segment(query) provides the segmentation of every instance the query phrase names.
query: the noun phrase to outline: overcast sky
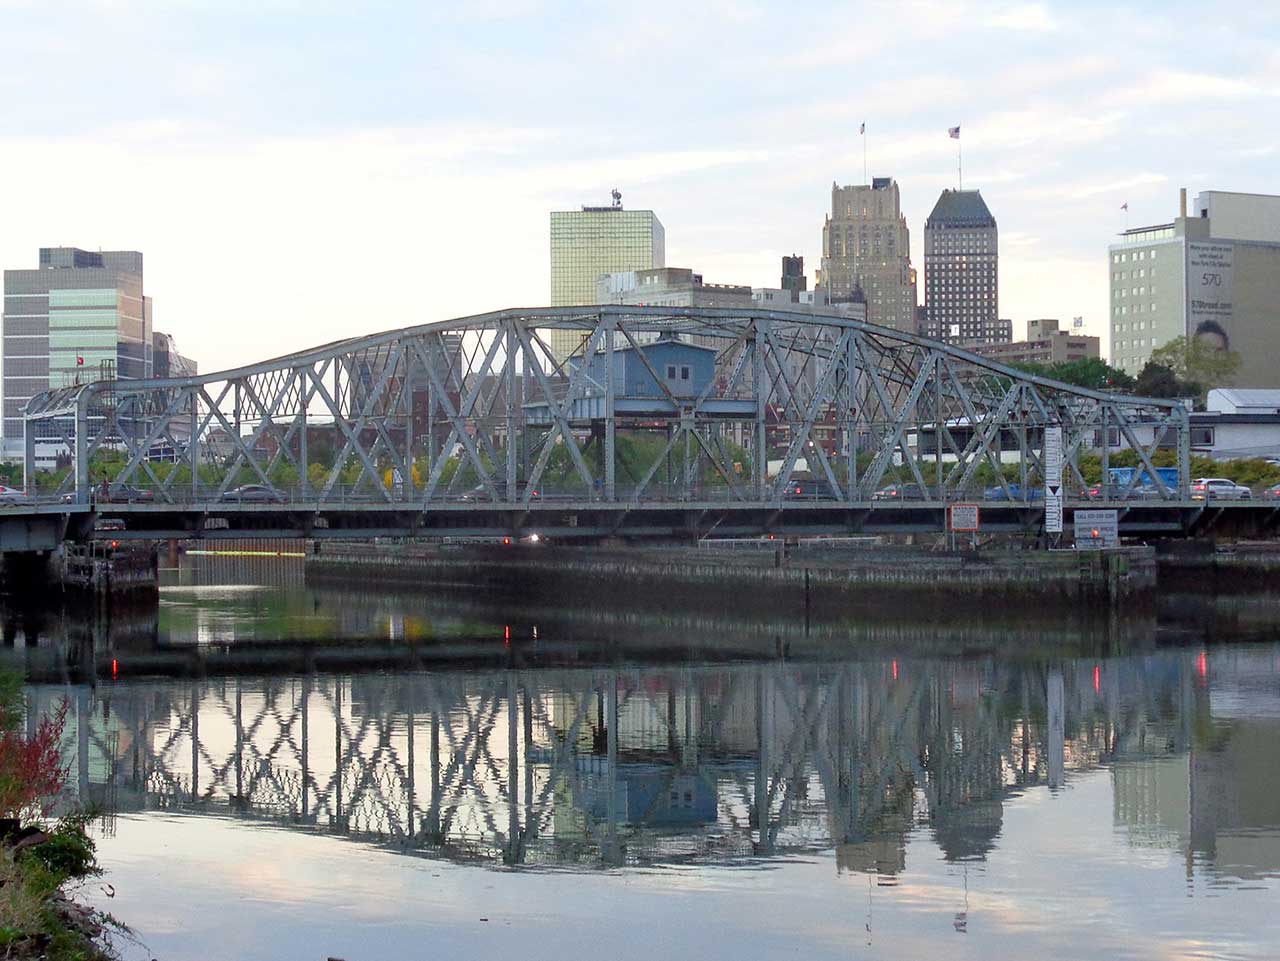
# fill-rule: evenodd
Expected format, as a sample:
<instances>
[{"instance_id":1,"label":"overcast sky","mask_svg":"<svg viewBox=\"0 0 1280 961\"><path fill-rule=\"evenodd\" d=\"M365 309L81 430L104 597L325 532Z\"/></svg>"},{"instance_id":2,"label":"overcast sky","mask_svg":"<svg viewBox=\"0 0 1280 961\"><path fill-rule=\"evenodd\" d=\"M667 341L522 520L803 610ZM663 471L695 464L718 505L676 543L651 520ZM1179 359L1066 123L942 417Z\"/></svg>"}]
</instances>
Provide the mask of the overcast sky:
<instances>
[{"instance_id":1,"label":"overcast sky","mask_svg":"<svg viewBox=\"0 0 1280 961\"><path fill-rule=\"evenodd\" d=\"M956 152L945 128L961 124L965 186L980 188L1001 227L1001 310L1022 337L1027 318L1084 316L1092 333L1106 330L1106 245L1124 226L1163 222L1176 215L1177 187L1280 193L1280 4L1181 2L1018 3L910 0L837 4L728 2L555 4L518 0L394 4L209 0L78 3L0 0L0 265L33 268L40 245L143 250L159 328L210 371L354 334L511 306L542 305L549 300L547 211L605 202L616 185L630 208L654 208L667 229L667 264L699 269L709 282L777 286L781 254L802 253L812 281L832 182L863 182L861 122L866 121L870 174L897 178L919 267L923 222L941 189L956 185Z\"/></svg>"}]
</instances>

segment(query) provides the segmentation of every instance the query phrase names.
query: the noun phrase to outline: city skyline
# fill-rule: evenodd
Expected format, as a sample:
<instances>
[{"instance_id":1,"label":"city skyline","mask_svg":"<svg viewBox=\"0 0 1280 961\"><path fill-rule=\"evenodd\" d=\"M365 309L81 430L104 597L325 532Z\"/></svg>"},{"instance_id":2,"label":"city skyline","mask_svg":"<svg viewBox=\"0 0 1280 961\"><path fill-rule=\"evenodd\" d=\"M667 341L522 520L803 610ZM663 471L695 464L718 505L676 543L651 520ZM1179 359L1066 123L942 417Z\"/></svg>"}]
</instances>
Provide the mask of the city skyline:
<instances>
[{"instance_id":1,"label":"city skyline","mask_svg":"<svg viewBox=\"0 0 1280 961\"><path fill-rule=\"evenodd\" d=\"M900 186L916 269L923 265L923 223L940 190L956 186L955 147L946 130L962 124L966 187L979 188L1001 220L1001 314L1012 319L1084 316L1088 333L1108 336L1107 247L1124 228L1163 221L1180 187L1280 194L1275 127L1263 121L1280 93L1279 14L1261 9L1246 27L1220 23L1209 45L1178 25L1191 4L1099 6L942 4L859 4L822 12L883 38L874 49L751 3L687 11L610 9L589 23L542 4L510 2L445 13L346 15L339 9L209 7L123 18L116 8L88 8L69 18L42 7L6 6L0 77L11 119L0 138L11 183L0 239L0 264L21 266L37 246L145 250L150 291L165 304L166 327L208 371L347 336L504 307L549 303L546 214L607 199L616 185L630 208L654 209L668 229L667 262L693 265L718 282L774 287L781 254L805 255L810 282L821 255L820 219L831 183L862 183L864 135L870 176L891 176ZM661 96L678 94L691 105L685 112L653 111ZM714 40L722 55L713 62L691 54ZM491 227L503 224L502 258L495 263ZM978 66L970 55L977 41L995 50ZM206 278L211 265L223 273L214 296ZM36 75L58 76L59 82L28 87ZM124 44L137 56L107 56Z\"/></svg>"}]
</instances>

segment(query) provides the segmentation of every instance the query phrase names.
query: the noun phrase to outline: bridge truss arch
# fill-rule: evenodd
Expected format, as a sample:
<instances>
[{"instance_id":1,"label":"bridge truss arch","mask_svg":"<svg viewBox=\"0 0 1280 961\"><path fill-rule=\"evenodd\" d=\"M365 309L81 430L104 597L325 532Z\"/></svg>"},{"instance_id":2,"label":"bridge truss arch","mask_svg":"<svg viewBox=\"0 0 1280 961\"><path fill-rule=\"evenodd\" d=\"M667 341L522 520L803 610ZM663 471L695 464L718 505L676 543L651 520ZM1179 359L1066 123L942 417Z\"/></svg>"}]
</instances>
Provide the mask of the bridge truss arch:
<instances>
[{"instance_id":1,"label":"bridge truss arch","mask_svg":"<svg viewBox=\"0 0 1280 961\"><path fill-rule=\"evenodd\" d=\"M1019 501L1044 480L1044 428L1063 428L1064 483L1069 495L1086 488L1080 457L1094 451L1105 464L1117 448L1133 450L1163 500L1186 502L1189 461L1189 417L1177 402L1092 391L1031 375L954 347L849 318L759 309L589 306L506 310L357 337L227 371L169 380L95 382L50 391L33 398L25 411L28 485L40 461L53 448L69 452L74 466L56 491L86 502L105 479L113 493L144 488L156 502L175 505L217 502L242 483L270 484L299 506L364 502L426 512L481 504L530 511L568 501L622 508L670 504L789 505L796 496L829 507L866 504L889 482L909 484L930 503L968 499L998 487L1002 500ZM547 330L576 331L581 347L568 359L556 358L544 338ZM1176 449L1180 481L1167 487L1152 463L1161 447Z\"/></svg>"}]
</instances>

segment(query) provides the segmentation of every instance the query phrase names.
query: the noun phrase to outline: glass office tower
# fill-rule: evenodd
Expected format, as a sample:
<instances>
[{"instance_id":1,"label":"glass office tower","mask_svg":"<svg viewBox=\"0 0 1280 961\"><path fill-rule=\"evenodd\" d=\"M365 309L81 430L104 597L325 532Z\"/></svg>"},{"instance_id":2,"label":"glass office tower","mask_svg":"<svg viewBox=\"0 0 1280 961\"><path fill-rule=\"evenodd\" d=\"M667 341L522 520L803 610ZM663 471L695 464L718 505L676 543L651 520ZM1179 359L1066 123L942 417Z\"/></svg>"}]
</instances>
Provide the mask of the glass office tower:
<instances>
[{"instance_id":1,"label":"glass office tower","mask_svg":"<svg viewBox=\"0 0 1280 961\"><path fill-rule=\"evenodd\" d=\"M6 459L23 457L23 410L29 398L45 390L102 379L152 377L153 352L151 303L143 291L143 255L135 251L94 252L62 247L39 249L39 268L4 271L3 342L3 446Z\"/></svg>"},{"instance_id":2,"label":"glass office tower","mask_svg":"<svg viewBox=\"0 0 1280 961\"><path fill-rule=\"evenodd\" d=\"M662 225L652 210L625 210L619 204L609 207L584 207L579 211L553 211L550 215L551 306L594 305L597 301L597 282L603 274L665 266L665 233ZM549 331L544 336L559 361L580 348L581 335L572 331Z\"/></svg>"}]
</instances>

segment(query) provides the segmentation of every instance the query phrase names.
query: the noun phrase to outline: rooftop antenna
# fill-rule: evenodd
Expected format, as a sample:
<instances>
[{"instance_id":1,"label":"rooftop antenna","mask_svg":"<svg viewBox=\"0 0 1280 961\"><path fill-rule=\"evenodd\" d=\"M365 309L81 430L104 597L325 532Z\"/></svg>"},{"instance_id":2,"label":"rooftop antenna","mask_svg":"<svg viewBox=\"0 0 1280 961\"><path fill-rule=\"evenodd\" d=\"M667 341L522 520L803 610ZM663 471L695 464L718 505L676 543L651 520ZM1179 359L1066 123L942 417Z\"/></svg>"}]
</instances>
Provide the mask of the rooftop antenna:
<instances>
[{"instance_id":1,"label":"rooftop antenna","mask_svg":"<svg viewBox=\"0 0 1280 961\"><path fill-rule=\"evenodd\" d=\"M622 195L616 187L611 190L612 203L612 207L616 209L621 209L622 205Z\"/></svg>"}]
</instances>

